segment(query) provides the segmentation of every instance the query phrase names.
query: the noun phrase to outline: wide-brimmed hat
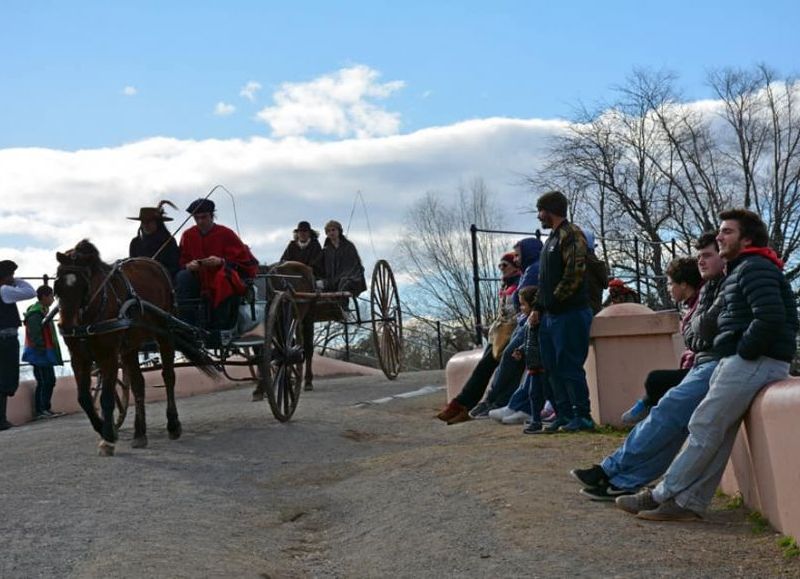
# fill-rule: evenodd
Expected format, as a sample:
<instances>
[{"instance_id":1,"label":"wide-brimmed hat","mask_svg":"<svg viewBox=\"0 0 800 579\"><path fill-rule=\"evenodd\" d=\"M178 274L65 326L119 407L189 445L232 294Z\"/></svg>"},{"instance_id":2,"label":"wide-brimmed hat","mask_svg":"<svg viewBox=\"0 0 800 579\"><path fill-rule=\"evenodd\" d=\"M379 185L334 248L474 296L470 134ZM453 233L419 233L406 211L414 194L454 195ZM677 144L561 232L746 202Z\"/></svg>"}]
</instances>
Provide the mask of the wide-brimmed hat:
<instances>
[{"instance_id":1,"label":"wide-brimmed hat","mask_svg":"<svg viewBox=\"0 0 800 579\"><path fill-rule=\"evenodd\" d=\"M155 207L144 207L140 208L139 217L129 217L126 219L144 221L152 220L165 222L174 220L166 215L163 206L165 205L169 205L174 208L178 209L173 203L167 200L163 200Z\"/></svg>"}]
</instances>

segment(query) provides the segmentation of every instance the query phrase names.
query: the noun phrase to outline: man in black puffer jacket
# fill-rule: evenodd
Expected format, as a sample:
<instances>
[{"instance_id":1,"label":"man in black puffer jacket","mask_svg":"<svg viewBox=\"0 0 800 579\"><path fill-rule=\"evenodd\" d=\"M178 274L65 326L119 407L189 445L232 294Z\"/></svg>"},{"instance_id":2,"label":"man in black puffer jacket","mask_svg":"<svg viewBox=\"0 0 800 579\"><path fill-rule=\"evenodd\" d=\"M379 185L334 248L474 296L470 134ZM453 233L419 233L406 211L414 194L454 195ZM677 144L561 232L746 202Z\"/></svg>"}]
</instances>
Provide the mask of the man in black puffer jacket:
<instances>
[{"instance_id":1,"label":"man in black puffer jacket","mask_svg":"<svg viewBox=\"0 0 800 579\"><path fill-rule=\"evenodd\" d=\"M683 521L699 519L710 503L728 461L741 420L755 397L764 386L788 376L790 362L795 351L798 322L795 299L790 286L782 272L783 263L767 245L768 237L766 226L755 213L741 208L720 213L721 224L717 238L721 256L727 261L727 274L713 307L719 310L717 322L718 330L712 350L722 358L711 380L708 394L693 414L688 427L690 433L688 443L667 470L663 480L653 491L645 490L637 494L638 517L646 520ZM629 500L622 496L617 502Z\"/></svg>"}]
</instances>

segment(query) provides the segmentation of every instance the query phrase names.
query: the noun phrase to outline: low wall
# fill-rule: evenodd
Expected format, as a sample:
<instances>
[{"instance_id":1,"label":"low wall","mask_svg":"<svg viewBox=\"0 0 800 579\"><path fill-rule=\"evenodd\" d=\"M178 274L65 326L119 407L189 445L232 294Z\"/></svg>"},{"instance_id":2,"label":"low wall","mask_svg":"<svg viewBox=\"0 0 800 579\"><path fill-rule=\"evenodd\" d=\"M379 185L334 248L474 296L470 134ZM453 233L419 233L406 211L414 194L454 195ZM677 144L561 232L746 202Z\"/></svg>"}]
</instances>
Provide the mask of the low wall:
<instances>
[{"instance_id":1,"label":"low wall","mask_svg":"<svg viewBox=\"0 0 800 579\"><path fill-rule=\"evenodd\" d=\"M233 388L240 384L222 377L216 380L207 376L194 368L176 368L176 397L186 397ZM20 425L33 420L35 381L22 381L15 395L8 399L7 417L12 424ZM368 375L383 376L380 370L316 355L312 363L315 378L323 378L352 375ZM82 412L77 401L77 388L73 376L58 377L52 400L53 411L68 413ZM159 371L146 371L144 374L146 386L145 399L149 402L166 400L166 391ZM251 376L247 367L228 367L228 373L235 378L245 378ZM130 408L133 408L133 398L131 394Z\"/></svg>"},{"instance_id":2,"label":"low wall","mask_svg":"<svg viewBox=\"0 0 800 579\"><path fill-rule=\"evenodd\" d=\"M800 448L800 430L797 426L800 413L800 378L791 378L768 386L757 396L746 415L721 484L722 491L732 495L740 491L747 506L765 516L776 529L782 533L800 538Z\"/></svg>"}]
</instances>

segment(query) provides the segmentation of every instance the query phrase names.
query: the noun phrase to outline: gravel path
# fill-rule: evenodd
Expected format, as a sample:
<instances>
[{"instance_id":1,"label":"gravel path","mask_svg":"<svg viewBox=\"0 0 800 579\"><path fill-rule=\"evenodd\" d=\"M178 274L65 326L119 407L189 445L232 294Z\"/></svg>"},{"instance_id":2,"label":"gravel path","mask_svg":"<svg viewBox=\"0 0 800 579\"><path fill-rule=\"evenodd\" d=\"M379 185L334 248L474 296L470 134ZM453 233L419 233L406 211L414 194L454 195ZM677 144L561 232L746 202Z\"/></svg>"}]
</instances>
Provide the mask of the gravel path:
<instances>
[{"instance_id":1,"label":"gravel path","mask_svg":"<svg viewBox=\"0 0 800 579\"><path fill-rule=\"evenodd\" d=\"M590 464L619 443L617 435L522 436L517 427L503 427L482 421L447 427L432 418L444 397L442 392L359 407L357 403L444 383L442 372L406 373L393 383L369 377L320 380L314 393L304 393L295 419L284 425L271 418L267 405L250 403L248 387L178 401L185 434L178 442L166 437L163 402L148 406L150 448L130 449L130 416L113 459L96 457L95 438L84 416L70 416L0 432L0 534L2 578L59 577L564 577L800 577L800 562L783 562L773 533L754 534L743 510L715 510L707 523L663 524L641 522L607 504L591 503L578 494L578 486L566 475L569 468Z\"/></svg>"}]
</instances>

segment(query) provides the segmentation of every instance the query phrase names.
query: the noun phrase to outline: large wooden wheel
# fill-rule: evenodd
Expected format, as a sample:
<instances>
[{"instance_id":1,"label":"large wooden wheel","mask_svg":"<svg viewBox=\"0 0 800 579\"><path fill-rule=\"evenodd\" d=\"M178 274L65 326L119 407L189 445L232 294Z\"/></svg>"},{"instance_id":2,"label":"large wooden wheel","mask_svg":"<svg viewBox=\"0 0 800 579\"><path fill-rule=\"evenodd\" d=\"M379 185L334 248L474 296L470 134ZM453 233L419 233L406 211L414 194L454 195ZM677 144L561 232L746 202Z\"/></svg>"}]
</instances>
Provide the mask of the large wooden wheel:
<instances>
[{"instance_id":1,"label":"large wooden wheel","mask_svg":"<svg viewBox=\"0 0 800 579\"><path fill-rule=\"evenodd\" d=\"M389 264L384 260L378 260L373 270L370 295L372 330L372 337L379 364L386 377L394 380L400 372L402 356L402 322L400 302L395 279Z\"/></svg>"},{"instance_id":2,"label":"large wooden wheel","mask_svg":"<svg viewBox=\"0 0 800 579\"><path fill-rule=\"evenodd\" d=\"M115 399L114 422L117 429L121 427L126 417L130 399L130 382L126 373L120 367L115 383ZM92 394L95 408L98 414L102 417L102 411L100 407L100 397L102 390L102 376L99 370L93 373L96 379L92 387Z\"/></svg>"},{"instance_id":3,"label":"large wooden wheel","mask_svg":"<svg viewBox=\"0 0 800 579\"><path fill-rule=\"evenodd\" d=\"M296 410L301 390L304 358L302 330L296 304L288 292L277 292L273 297L265 324L265 339L262 353L261 370L262 389L267 396L270 407L275 418L282 422L288 421Z\"/></svg>"}]
</instances>

